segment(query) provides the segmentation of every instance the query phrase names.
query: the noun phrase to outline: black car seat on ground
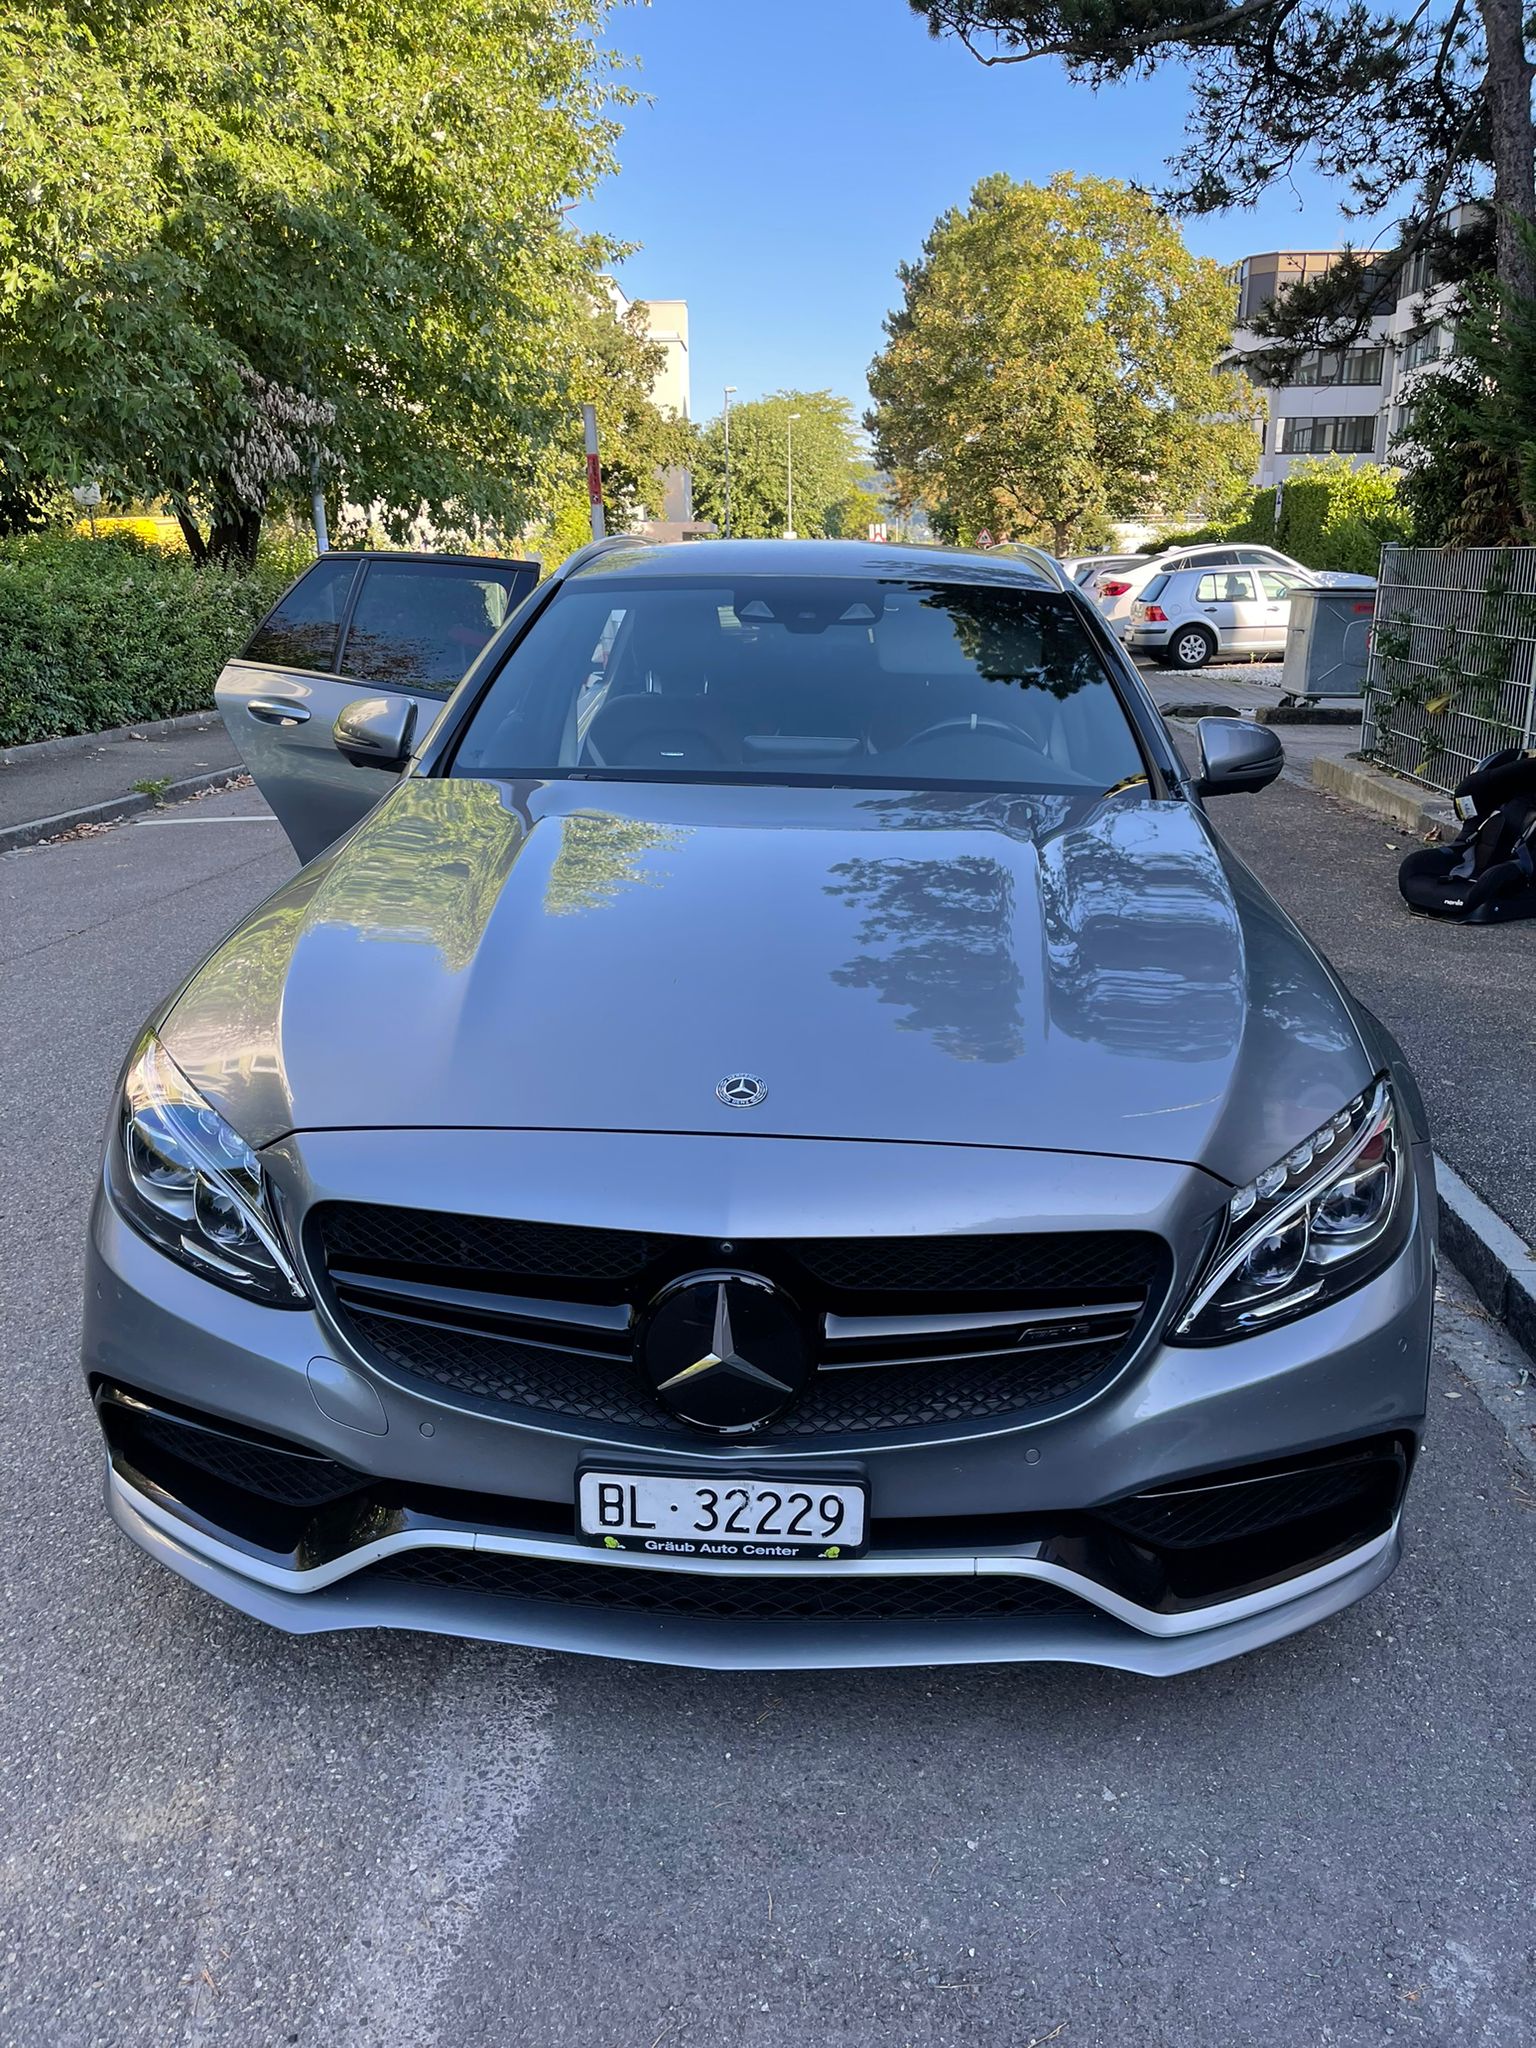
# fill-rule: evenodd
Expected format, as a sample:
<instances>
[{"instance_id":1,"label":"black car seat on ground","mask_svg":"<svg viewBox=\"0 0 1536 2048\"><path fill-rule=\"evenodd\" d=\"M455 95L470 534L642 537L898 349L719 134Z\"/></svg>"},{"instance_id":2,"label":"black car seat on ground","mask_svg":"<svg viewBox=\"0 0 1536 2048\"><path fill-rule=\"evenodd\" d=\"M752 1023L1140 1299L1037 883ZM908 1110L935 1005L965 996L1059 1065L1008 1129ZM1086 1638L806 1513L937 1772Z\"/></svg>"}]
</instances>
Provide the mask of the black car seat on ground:
<instances>
[{"instance_id":1,"label":"black car seat on ground","mask_svg":"<svg viewBox=\"0 0 1536 2048\"><path fill-rule=\"evenodd\" d=\"M1488 757L1453 792L1464 825L1452 845L1419 849L1405 857L1399 869L1399 889L1410 908L1430 915L1478 925L1536 918L1536 758L1513 746Z\"/></svg>"}]
</instances>

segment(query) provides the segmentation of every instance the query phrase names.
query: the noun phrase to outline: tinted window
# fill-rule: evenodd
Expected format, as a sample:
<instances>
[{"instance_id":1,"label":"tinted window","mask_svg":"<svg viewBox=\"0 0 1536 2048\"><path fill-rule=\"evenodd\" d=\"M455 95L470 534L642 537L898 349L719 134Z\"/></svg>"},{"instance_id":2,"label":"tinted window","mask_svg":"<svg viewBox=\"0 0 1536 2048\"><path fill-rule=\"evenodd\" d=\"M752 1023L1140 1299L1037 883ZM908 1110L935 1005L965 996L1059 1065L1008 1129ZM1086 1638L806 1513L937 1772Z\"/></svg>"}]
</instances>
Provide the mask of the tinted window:
<instances>
[{"instance_id":1,"label":"tinted window","mask_svg":"<svg viewBox=\"0 0 1536 2048\"><path fill-rule=\"evenodd\" d=\"M1166 572L1153 577L1143 588L1140 594L1141 602L1152 602L1158 598L1168 583L1169 577Z\"/></svg>"},{"instance_id":2,"label":"tinted window","mask_svg":"<svg viewBox=\"0 0 1536 2048\"><path fill-rule=\"evenodd\" d=\"M690 578L604 579L593 574L563 586L517 648L467 726L452 772L463 775L795 780L906 788L946 785L1102 790L1142 772L1143 762L1119 699L1067 595L1005 586L830 578L757 578L734 586Z\"/></svg>"},{"instance_id":3,"label":"tinted window","mask_svg":"<svg viewBox=\"0 0 1536 2048\"><path fill-rule=\"evenodd\" d=\"M500 566L376 560L369 565L348 633L342 672L359 680L444 694L452 689L535 580L533 571Z\"/></svg>"},{"instance_id":4,"label":"tinted window","mask_svg":"<svg viewBox=\"0 0 1536 2048\"><path fill-rule=\"evenodd\" d=\"M334 666L341 622L359 566L357 558L339 555L322 559L300 579L258 629L245 650L245 658L274 665L330 672Z\"/></svg>"}]
</instances>

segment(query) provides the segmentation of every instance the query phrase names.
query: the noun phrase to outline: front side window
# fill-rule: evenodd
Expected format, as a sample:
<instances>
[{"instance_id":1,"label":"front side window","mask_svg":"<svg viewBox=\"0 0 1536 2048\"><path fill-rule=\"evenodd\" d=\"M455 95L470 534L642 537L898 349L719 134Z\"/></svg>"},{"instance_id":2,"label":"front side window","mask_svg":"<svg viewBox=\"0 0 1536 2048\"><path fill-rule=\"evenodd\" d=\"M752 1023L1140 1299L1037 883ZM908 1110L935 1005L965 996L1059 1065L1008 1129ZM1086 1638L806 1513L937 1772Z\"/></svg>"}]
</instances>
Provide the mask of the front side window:
<instances>
[{"instance_id":1,"label":"front side window","mask_svg":"<svg viewBox=\"0 0 1536 2048\"><path fill-rule=\"evenodd\" d=\"M357 557L341 554L320 559L290 590L258 628L244 651L244 659L275 666L329 673L334 669L341 625L360 564Z\"/></svg>"},{"instance_id":2,"label":"front side window","mask_svg":"<svg viewBox=\"0 0 1536 2048\"><path fill-rule=\"evenodd\" d=\"M1069 596L997 585L819 577L761 577L734 584L674 577L605 579L593 574L563 586L531 626L469 720L449 772L459 776L788 781L907 789L944 786L1102 791L1144 773L1144 761L1124 708Z\"/></svg>"},{"instance_id":3,"label":"front side window","mask_svg":"<svg viewBox=\"0 0 1536 2048\"><path fill-rule=\"evenodd\" d=\"M1260 571L1260 581L1265 597L1272 601L1287 601L1294 590L1303 586L1305 580L1295 575L1276 571Z\"/></svg>"},{"instance_id":4,"label":"front side window","mask_svg":"<svg viewBox=\"0 0 1536 2048\"><path fill-rule=\"evenodd\" d=\"M533 572L493 563L470 564L375 560L370 564L352 617L343 660L343 671L350 679L445 696L459 681L533 581Z\"/></svg>"}]
</instances>

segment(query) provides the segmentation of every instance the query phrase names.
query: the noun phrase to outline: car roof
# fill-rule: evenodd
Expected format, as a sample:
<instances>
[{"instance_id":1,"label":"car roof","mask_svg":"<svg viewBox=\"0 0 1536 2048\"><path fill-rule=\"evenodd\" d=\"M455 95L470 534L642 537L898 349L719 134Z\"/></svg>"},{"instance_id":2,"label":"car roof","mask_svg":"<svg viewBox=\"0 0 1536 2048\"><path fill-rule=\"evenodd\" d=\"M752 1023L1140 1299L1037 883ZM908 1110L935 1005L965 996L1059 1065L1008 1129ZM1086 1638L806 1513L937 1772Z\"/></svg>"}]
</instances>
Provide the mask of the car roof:
<instances>
[{"instance_id":1,"label":"car roof","mask_svg":"<svg viewBox=\"0 0 1536 2048\"><path fill-rule=\"evenodd\" d=\"M1226 552L1243 549L1270 554L1281 560L1288 560L1278 549L1266 543L1257 543L1250 541L1227 540L1183 546L1174 546L1164 550L1162 554L1154 559L1161 560L1168 556L1195 557L1214 552Z\"/></svg>"},{"instance_id":2,"label":"car roof","mask_svg":"<svg viewBox=\"0 0 1536 2048\"><path fill-rule=\"evenodd\" d=\"M952 547L845 540L709 540L670 544L614 541L570 565L569 580L587 578L652 580L804 576L913 581L938 580L1016 586L1058 592L1070 586L1064 575L1050 577L1042 557L1041 565L1022 557Z\"/></svg>"},{"instance_id":3,"label":"car roof","mask_svg":"<svg viewBox=\"0 0 1536 2048\"><path fill-rule=\"evenodd\" d=\"M343 557L349 561L412 562L479 566L489 569L517 568L537 571L539 564L534 559L476 553L432 550L409 550L386 548L348 549L329 549L316 560Z\"/></svg>"}]
</instances>

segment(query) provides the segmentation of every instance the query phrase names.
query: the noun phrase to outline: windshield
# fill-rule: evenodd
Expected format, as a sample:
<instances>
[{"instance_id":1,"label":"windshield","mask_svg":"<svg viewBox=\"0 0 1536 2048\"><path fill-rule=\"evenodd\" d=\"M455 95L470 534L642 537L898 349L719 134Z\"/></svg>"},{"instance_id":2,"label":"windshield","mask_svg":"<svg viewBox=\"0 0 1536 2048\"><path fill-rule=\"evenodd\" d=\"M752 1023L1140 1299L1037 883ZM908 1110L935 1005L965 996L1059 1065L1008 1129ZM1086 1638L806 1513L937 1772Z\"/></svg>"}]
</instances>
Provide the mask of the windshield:
<instances>
[{"instance_id":1,"label":"windshield","mask_svg":"<svg viewBox=\"0 0 1536 2048\"><path fill-rule=\"evenodd\" d=\"M1125 712L1071 602L1065 595L1009 586L821 577L759 578L736 584L666 578L604 580L594 575L563 587L518 645L467 725L450 772L462 776L791 781L902 788L946 786L1101 791L1140 775L1145 765Z\"/></svg>"}]
</instances>

